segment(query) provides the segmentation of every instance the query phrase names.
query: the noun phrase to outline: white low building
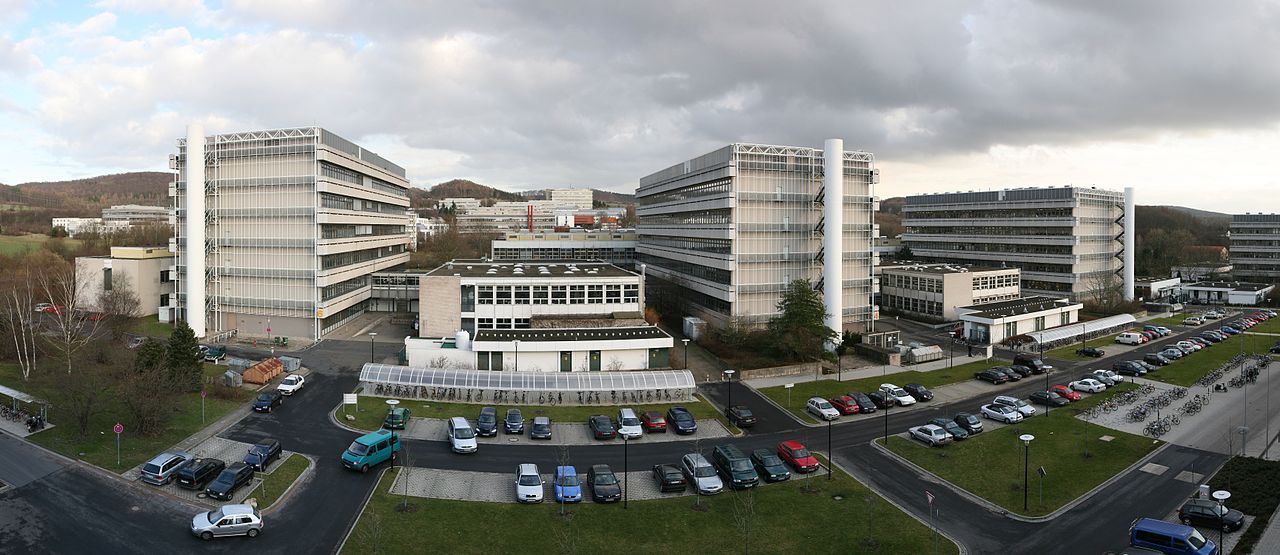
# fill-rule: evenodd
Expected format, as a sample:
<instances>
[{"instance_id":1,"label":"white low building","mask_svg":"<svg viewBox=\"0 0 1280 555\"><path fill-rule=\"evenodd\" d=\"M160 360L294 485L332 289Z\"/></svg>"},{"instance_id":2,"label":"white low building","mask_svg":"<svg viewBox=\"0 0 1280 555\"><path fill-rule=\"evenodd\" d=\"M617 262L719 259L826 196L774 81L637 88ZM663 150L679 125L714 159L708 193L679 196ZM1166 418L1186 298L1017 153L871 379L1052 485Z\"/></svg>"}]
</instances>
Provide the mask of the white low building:
<instances>
[{"instance_id":1,"label":"white low building","mask_svg":"<svg viewBox=\"0 0 1280 555\"><path fill-rule=\"evenodd\" d=\"M1195 304L1254 306L1261 304L1274 289L1274 285L1268 284L1239 282L1198 282L1179 285L1179 298L1184 302Z\"/></svg>"},{"instance_id":2,"label":"white low building","mask_svg":"<svg viewBox=\"0 0 1280 555\"><path fill-rule=\"evenodd\" d=\"M1142 300L1154 302L1162 302L1170 299L1176 297L1178 288L1181 283L1181 279L1177 277L1165 278L1153 278L1139 278L1135 280L1135 297Z\"/></svg>"},{"instance_id":3,"label":"white low building","mask_svg":"<svg viewBox=\"0 0 1280 555\"><path fill-rule=\"evenodd\" d=\"M448 369L541 372L620 371L670 368L669 357L673 339L657 326L627 327L521 329L513 330L479 330L473 340L467 332L460 332L451 338L406 338L406 356L409 367Z\"/></svg>"},{"instance_id":4,"label":"white low building","mask_svg":"<svg viewBox=\"0 0 1280 555\"><path fill-rule=\"evenodd\" d=\"M958 307L984 305L1021 298L1021 281L1019 268L985 267L938 263L918 263L906 261L885 263L873 268L880 285L877 304L884 314L899 314L906 317L928 321L956 321Z\"/></svg>"},{"instance_id":5,"label":"white low building","mask_svg":"<svg viewBox=\"0 0 1280 555\"><path fill-rule=\"evenodd\" d=\"M977 306L959 307L957 312L964 326L964 339L975 344L997 344L1017 336L1073 324L1079 322L1079 313L1084 304L1063 299L1039 296Z\"/></svg>"}]
</instances>

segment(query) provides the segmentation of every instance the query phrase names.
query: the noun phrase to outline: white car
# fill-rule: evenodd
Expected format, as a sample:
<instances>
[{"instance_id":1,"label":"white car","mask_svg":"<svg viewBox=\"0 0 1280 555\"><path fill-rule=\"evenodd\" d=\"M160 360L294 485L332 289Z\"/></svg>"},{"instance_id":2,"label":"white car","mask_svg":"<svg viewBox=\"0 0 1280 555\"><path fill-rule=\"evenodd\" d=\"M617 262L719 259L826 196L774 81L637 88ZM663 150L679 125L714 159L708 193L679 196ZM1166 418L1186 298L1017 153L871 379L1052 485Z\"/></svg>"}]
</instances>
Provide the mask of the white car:
<instances>
[{"instance_id":1,"label":"white car","mask_svg":"<svg viewBox=\"0 0 1280 555\"><path fill-rule=\"evenodd\" d=\"M1037 409L1025 400L1010 396L998 396L993 399L993 404L997 404L1007 406L1013 408L1025 417L1033 416L1037 413Z\"/></svg>"},{"instance_id":2,"label":"white car","mask_svg":"<svg viewBox=\"0 0 1280 555\"><path fill-rule=\"evenodd\" d=\"M1107 386L1100 381L1090 378L1087 378L1071 382L1068 385L1072 390L1093 393L1098 393L1104 391Z\"/></svg>"},{"instance_id":3,"label":"white car","mask_svg":"<svg viewBox=\"0 0 1280 555\"><path fill-rule=\"evenodd\" d=\"M53 305L48 303L39 303L33 306L34 312L38 313L42 313L47 311L53 308Z\"/></svg>"},{"instance_id":4,"label":"white car","mask_svg":"<svg viewBox=\"0 0 1280 555\"><path fill-rule=\"evenodd\" d=\"M1023 418L1022 414L1014 408L1006 405L996 404L986 404L981 407L981 412L984 418L1001 421L1010 424L1020 422Z\"/></svg>"},{"instance_id":5,"label":"white car","mask_svg":"<svg viewBox=\"0 0 1280 555\"><path fill-rule=\"evenodd\" d=\"M1210 319L1219 319L1225 317L1225 313L1215 310L1204 313L1204 317Z\"/></svg>"},{"instance_id":6,"label":"white car","mask_svg":"<svg viewBox=\"0 0 1280 555\"><path fill-rule=\"evenodd\" d=\"M473 453L477 452L478 446L474 429L466 418L462 417L453 417L449 419L447 432L451 450L456 453Z\"/></svg>"},{"instance_id":7,"label":"white car","mask_svg":"<svg viewBox=\"0 0 1280 555\"><path fill-rule=\"evenodd\" d=\"M887 383L879 385L879 391L888 398L893 400L900 406L908 406L916 403L916 399L903 389L893 384Z\"/></svg>"},{"instance_id":8,"label":"white car","mask_svg":"<svg viewBox=\"0 0 1280 555\"><path fill-rule=\"evenodd\" d=\"M290 396L292 395L303 387L305 383L305 379L302 375L292 374L284 378L284 379L277 387L277 388L283 396Z\"/></svg>"},{"instance_id":9,"label":"white car","mask_svg":"<svg viewBox=\"0 0 1280 555\"><path fill-rule=\"evenodd\" d=\"M927 424L921 426L913 427L909 429L911 436L916 439L935 447L951 442L953 437L941 427L931 424Z\"/></svg>"},{"instance_id":10,"label":"white car","mask_svg":"<svg viewBox=\"0 0 1280 555\"><path fill-rule=\"evenodd\" d=\"M828 401L820 397L811 397L806 404L806 410L821 419L829 421L839 419L840 415L839 411L832 406Z\"/></svg>"},{"instance_id":11,"label":"white car","mask_svg":"<svg viewBox=\"0 0 1280 555\"><path fill-rule=\"evenodd\" d=\"M520 503L540 503L543 501L544 489L544 482L538 471L537 465L526 463L518 466L515 484L516 500Z\"/></svg>"},{"instance_id":12,"label":"white car","mask_svg":"<svg viewBox=\"0 0 1280 555\"><path fill-rule=\"evenodd\" d=\"M1205 323L1205 318L1201 316L1192 316L1184 319L1182 323L1184 325L1200 325Z\"/></svg>"},{"instance_id":13,"label":"white car","mask_svg":"<svg viewBox=\"0 0 1280 555\"><path fill-rule=\"evenodd\" d=\"M640 420L636 415L633 409L629 408L623 408L619 410L617 418L618 425L617 430L618 435L622 436L630 440L641 438L643 433Z\"/></svg>"},{"instance_id":14,"label":"white car","mask_svg":"<svg viewBox=\"0 0 1280 555\"><path fill-rule=\"evenodd\" d=\"M1096 369L1091 374L1101 381L1104 379L1112 381L1112 384L1119 383L1123 381L1119 375L1113 371L1104 369ZM1106 383L1104 380L1104 386Z\"/></svg>"},{"instance_id":15,"label":"white car","mask_svg":"<svg viewBox=\"0 0 1280 555\"><path fill-rule=\"evenodd\" d=\"M1176 343L1177 346L1186 349L1188 349L1193 352L1198 351L1202 349L1201 345L1193 342L1184 340Z\"/></svg>"}]
</instances>

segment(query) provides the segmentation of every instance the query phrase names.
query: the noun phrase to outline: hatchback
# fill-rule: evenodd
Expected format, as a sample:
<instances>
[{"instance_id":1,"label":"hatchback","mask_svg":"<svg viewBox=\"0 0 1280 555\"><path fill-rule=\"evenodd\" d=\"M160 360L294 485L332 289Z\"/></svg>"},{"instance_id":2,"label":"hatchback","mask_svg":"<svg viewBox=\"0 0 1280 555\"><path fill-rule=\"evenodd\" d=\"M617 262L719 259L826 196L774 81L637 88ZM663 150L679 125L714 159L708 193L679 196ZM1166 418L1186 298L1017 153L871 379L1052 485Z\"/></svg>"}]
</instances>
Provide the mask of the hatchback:
<instances>
[{"instance_id":1,"label":"hatchback","mask_svg":"<svg viewBox=\"0 0 1280 555\"><path fill-rule=\"evenodd\" d=\"M544 482L539 473L537 466L533 464L526 463L518 465L515 486L515 490L516 498L518 503L541 503L543 500L543 490Z\"/></svg>"},{"instance_id":2,"label":"hatchback","mask_svg":"<svg viewBox=\"0 0 1280 555\"><path fill-rule=\"evenodd\" d=\"M969 413L959 413L953 419L959 426L963 428L972 435L983 431L983 422L976 416Z\"/></svg>"},{"instance_id":3,"label":"hatchback","mask_svg":"<svg viewBox=\"0 0 1280 555\"><path fill-rule=\"evenodd\" d=\"M758 422L757 418L751 410L744 405L735 405L726 409L726 416L730 423L741 429L749 428L753 426Z\"/></svg>"},{"instance_id":4,"label":"hatchback","mask_svg":"<svg viewBox=\"0 0 1280 555\"><path fill-rule=\"evenodd\" d=\"M751 458L757 469L759 474L767 482L774 482L788 480L790 477L790 472L787 467L777 455L769 450L764 448L752 451Z\"/></svg>"},{"instance_id":5,"label":"hatchback","mask_svg":"<svg viewBox=\"0 0 1280 555\"><path fill-rule=\"evenodd\" d=\"M272 461L279 459L282 454L282 448L280 442L274 439L269 438L263 440L249 448L248 452L244 458L243 462L254 468L257 471L265 471Z\"/></svg>"},{"instance_id":6,"label":"hatchback","mask_svg":"<svg viewBox=\"0 0 1280 555\"><path fill-rule=\"evenodd\" d=\"M682 470L688 479L694 486L696 493L710 495L721 493L724 487L723 483L716 470L701 453L690 453L681 458Z\"/></svg>"},{"instance_id":7,"label":"hatchback","mask_svg":"<svg viewBox=\"0 0 1280 555\"><path fill-rule=\"evenodd\" d=\"M587 483L590 487L593 501L601 503L618 502L622 497L622 490L618 479L608 465L601 464L590 466L587 476Z\"/></svg>"},{"instance_id":8,"label":"hatchback","mask_svg":"<svg viewBox=\"0 0 1280 555\"><path fill-rule=\"evenodd\" d=\"M481 409L477 419L475 428L476 434L482 437L493 437L497 435L498 427L496 412L496 408L486 406Z\"/></svg>"},{"instance_id":9,"label":"hatchback","mask_svg":"<svg viewBox=\"0 0 1280 555\"><path fill-rule=\"evenodd\" d=\"M582 501L582 497L581 484L576 471L576 468L572 466L556 466L553 488L556 502L576 503Z\"/></svg>"},{"instance_id":10,"label":"hatchback","mask_svg":"<svg viewBox=\"0 0 1280 555\"><path fill-rule=\"evenodd\" d=\"M213 482L209 484L205 491L206 495L212 498L220 500L228 500L232 498L237 490L251 481L254 475L254 468L242 462L236 462L226 467Z\"/></svg>"},{"instance_id":11,"label":"hatchback","mask_svg":"<svg viewBox=\"0 0 1280 555\"><path fill-rule=\"evenodd\" d=\"M508 434L522 434L524 430L524 422L520 409L512 408L507 411L503 424L504 426L504 432Z\"/></svg>"},{"instance_id":12,"label":"hatchback","mask_svg":"<svg viewBox=\"0 0 1280 555\"><path fill-rule=\"evenodd\" d=\"M548 440L552 439L552 427L549 417L541 416L537 416L533 420L530 426L529 435L530 439L544 439Z\"/></svg>"},{"instance_id":13,"label":"hatchback","mask_svg":"<svg viewBox=\"0 0 1280 555\"><path fill-rule=\"evenodd\" d=\"M841 395L829 399L830 404L835 408L843 415L848 415L857 414L859 411L859 406L857 402L854 398L847 395Z\"/></svg>"},{"instance_id":14,"label":"hatchback","mask_svg":"<svg viewBox=\"0 0 1280 555\"><path fill-rule=\"evenodd\" d=\"M274 408L282 405L283 397L280 391L274 389L259 393L253 404L253 411L266 412L270 413Z\"/></svg>"},{"instance_id":15,"label":"hatchback","mask_svg":"<svg viewBox=\"0 0 1280 555\"><path fill-rule=\"evenodd\" d=\"M682 492L686 490L687 484L681 469L673 465L659 464L652 467L652 474L660 492Z\"/></svg>"},{"instance_id":16,"label":"hatchback","mask_svg":"<svg viewBox=\"0 0 1280 555\"><path fill-rule=\"evenodd\" d=\"M827 401L819 397L813 397L808 400L806 404L806 411L824 421L836 420L840 417L840 413Z\"/></svg>"},{"instance_id":17,"label":"hatchback","mask_svg":"<svg viewBox=\"0 0 1280 555\"><path fill-rule=\"evenodd\" d=\"M190 532L204 540L211 540L215 537L243 535L254 538L263 530L263 520L261 514L254 508L248 505L241 504L227 505L215 510L199 513L193 517Z\"/></svg>"},{"instance_id":18,"label":"hatchback","mask_svg":"<svg viewBox=\"0 0 1280 555\"><path fill-rule=\"evenodd\" d=\"M1224 532L1232 532L1241 528L1243 524L1243 512L1220 506L1215 500L1203 499L1192 499L1183 504L1178 511L1179 520L1184 524L1191 526L1202 526L1216 529L1221 527Z\"/></svg>"},{"instance_id":19,"label":"hatchback","mask_svg":"<svg viewBox=\"0 0 1280 555\"><path fill-rule=\"evenodd\" d=\"M782 442L778 445L777 454L784 461L788 463L799 472L804 473L813 472L817 470L819 466L817 459L811 453L802 443L794 440L788 440Z\"/></svg>"},{"instance_id":20,"label":"hatchback","mask_svg":"<svg viewBox=\"0 0 1280 555\"><path fill-rule=\"evenodd\" d=\"M594 415L589 418L588 425L594 438L598 440L608 440L612 439L616 436L617 432L613 425L612 421L605 415Z\"/></svg>"},{"instance_id":21,"label":"hatchback","mask_svg":"<svg viewBox=\"0 0 1280 555\"><path fill-rule=\"evenodd\" d=\"M692 434L696 432L698 428L696 421L690 412L683 407L676 406L671 408L667 411L666 418L668 425L673 426L677 434Z\"/></svg>"},{"instance_id":22,"label":"hatchback","mask_svg":"<svg viewBox=\"0 0 1280 555\"><path fill-rule=\"evenodd\" d=\"M667 424L665 418L661 413L653 411L646 411L641 416L641 424L645 431L651 433L665 433L667 430Z\"/></svg>"}]
</instances>

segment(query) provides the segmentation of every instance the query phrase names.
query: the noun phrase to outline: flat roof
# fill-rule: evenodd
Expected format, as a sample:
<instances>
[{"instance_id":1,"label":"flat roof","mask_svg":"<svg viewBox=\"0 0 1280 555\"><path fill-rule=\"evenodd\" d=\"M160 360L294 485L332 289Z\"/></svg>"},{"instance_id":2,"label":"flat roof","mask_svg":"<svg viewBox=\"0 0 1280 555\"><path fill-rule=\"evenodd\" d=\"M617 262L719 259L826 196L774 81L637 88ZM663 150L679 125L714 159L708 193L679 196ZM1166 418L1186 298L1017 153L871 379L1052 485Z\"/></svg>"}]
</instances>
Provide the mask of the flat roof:
<instances>
[{"instance_id":1,"label":"flat roof","mask_svg":"<svg viewBox=\"0 0 1280 555\"><path fill-rule=\"evenodd\" d=\"M906 261L897 261L880 265L882 270L912 271L926 273L944 274L955 273L966 273L1007 270L1019 271L1017 267L1003 268L992 266L980 266L960 264L936 263L925 263Z\"/></svg>"},{"instance_id":2,"label":"flat roof","mask_svg":"<svg viewBox=\"0 0 1280 555\"><path fill-rule=\"evenodd\" d=\"M1166 281L1179 280L1179 277L1140 277L1135 279L1135 284L1147 284Z\"/></svg>"},{"instance_id":3,"label":"flat roof","mask_svg":"<svg viewBox=\"0 0 1280 555\"><path fill-rule=\"evenodd\" d=\"M527 329L489 329L477 330L472 341L510 341L515 340L535 342L564 341L588 341L642 339L653 339L669 337L666 332L655 326L578 328L568 329L563 328Z\"/></svg>"},{"instance_id":4,"label":"flat roof","mask_svg":"<svg viewBox=\"0 0 1280 555\"><path fill-rule=\"evenodd\" d=\"M1033 296L1013 300L962 308L979 311L965 315L983 318L994 319L1023 314L1033 313L1080 304L1068 300L1042 296Z\"/></svg>"},{"instance_id":5,"label":"flat roof","mask_svg":"<svg viewBox=\"0 0 1280 555\"><path fill-rule=\"evenodd\" d=\"M1241 282L1196 282L1187 284L1184 286L1191 287L1224 289L1257 292L1273 286L1268 284Z\"/></svg>"},{"instance_id":6,"label":"flat roof","mask_svg":"<svg viewBox=\"0 0 1280 555\"><path fill-rule=\"evenodd\" d=\"M565 260L561 261L536 260L525 261L454 260L425 273L430 276L447 276L458 275L462 277L544 278L567 277L635 277L637 274L606 262Z\"/></svg>"}]
</instances>

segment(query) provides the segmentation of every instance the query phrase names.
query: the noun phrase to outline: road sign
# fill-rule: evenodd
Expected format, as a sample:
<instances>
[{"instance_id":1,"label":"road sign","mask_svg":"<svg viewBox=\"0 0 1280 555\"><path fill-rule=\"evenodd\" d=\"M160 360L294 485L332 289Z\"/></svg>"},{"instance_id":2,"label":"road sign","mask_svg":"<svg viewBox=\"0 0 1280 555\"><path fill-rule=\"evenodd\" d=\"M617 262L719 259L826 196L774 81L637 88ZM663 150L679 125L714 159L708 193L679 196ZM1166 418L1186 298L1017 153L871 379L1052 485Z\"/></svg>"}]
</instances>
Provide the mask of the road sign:
<instances>
[{"instance_id":1,"label":"road sign","mask_svg":"<svg viewBox=\"0 0 1280 555\"><path fill-rule=\"evenodd\" d=\"M202 390L200 394L201 397L203 398L207 397L207 391L203 390Z\"/></svg>"},{"instance_id":2,"label":"road sign","mask_svg":"<svg viewBox=\"0 0 1280 555\"><path fill-rule=\"evenodd\" d=\"M931 508L935 499L935 498L933 494L929 491L927 489L925 492L927 500L928 503Z\"/></svg>"},{"instance_id":3,"label":"road sign","mask_svg":"<svg viewBox=\"0 0 1280 555\"><path fill-rule=\"evenodd\" d=\"M788 383L783 386L785 389L789 389L793 388L795 384L793 383Z\"/></svg>"},{"instance_id":4,"label":"road sign","mask_svg":"<svg viewBox=\"0 0 1280 555\"><path fill-rule=\"evenodd\" d=\"M124 428L123 428L122 424L118 423L116 423L113 428L113 432L117 434L121 434L122 433Z\"/></svg>"},{"instance_id":5,"label":"road sign","mask_svg":"<svg viewBox=\"0 0 1280 555\"><path fill-rule=\"evenodd\" d=\"M1048 475L1044 467L1040 466L1037 471L1040 477L1044 477Z\"/></svg>"},{"instance_id":6,"label":"road sign","mask_svg":"<svg viewBox=\"0 0 1280 555\"><path fill-rule=\"evenodd\" d=\"M357 394L353 393L343 393L343 404L358 404L358 398Z\"/></svg>"}]
</instances>

